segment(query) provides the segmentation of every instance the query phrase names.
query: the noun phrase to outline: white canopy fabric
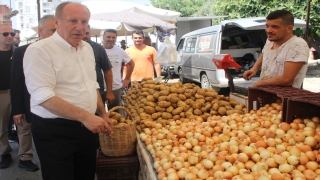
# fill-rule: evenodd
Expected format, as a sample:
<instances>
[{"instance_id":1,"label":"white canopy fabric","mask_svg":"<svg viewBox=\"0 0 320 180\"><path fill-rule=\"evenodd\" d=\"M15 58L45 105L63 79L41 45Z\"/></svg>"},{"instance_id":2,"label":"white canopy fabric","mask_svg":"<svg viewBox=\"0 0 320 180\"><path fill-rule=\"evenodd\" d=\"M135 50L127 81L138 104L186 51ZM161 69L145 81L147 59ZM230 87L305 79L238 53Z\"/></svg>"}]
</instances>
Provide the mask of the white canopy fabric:
<instances>
[{"instance_id":1,"label":"white canopy fabric","mask_svg":"<svg viewBox=\"0 0 320 180\"><path fill-rule=\"evenodd\" d=\"M90 1L86 1L81 4L83 4L88 7L88 8L92 14L102 13L109 12L115 12L125 10L130 10L128 11L144 14L146 14L157 18L170 23L175 23L180 15L180 13L178 12L163 9L157 8L150 6L140 5L132 3L122 1L118 0L107 0L109 1L103 0L92 0Z\"/></svg>"}]
</instances>

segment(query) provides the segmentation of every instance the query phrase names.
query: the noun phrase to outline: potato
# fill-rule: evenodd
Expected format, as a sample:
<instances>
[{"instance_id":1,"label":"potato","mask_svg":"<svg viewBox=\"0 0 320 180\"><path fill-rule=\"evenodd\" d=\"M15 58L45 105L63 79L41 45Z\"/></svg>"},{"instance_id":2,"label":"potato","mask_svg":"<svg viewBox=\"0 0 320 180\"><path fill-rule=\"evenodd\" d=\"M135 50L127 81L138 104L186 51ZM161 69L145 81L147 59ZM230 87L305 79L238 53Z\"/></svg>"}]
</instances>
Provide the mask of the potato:
<instances>
[{"instance_id":1,"label":"potato","mask_svg":"<svg viewBox=\"0 0 320 180\"><path fill-rule=\"evenodd\" d=\"M168 96L170 94L169 90L161 90L159 93L160 96Z\"/></svg>"},{"instance_id":2,"label":"potato","mask_svg":"<svg viewBox=\"0 0 320 180\"><path fill-rule=\"evenodd\" d=\"M111 118L112 125L117 125L118 123L119 122L115 119L113 119Z\"/></svg>"},{"instance_id":3,"label":"potato","mask_svg":"<svg viewBox=\"0 0 320 180\"><path fill-rule=\"evenodd\" d=\"M174 110L173 106L168 106L170 107L166 108L166 112L170 113Z\"/></svg>"},{"instance_id":4,"label":"potato","mask_svg":"<svg viewBox=\"0 0 320 180\"><path fill-rule=\"evenodd\" d=\"M153 95L148 95L146 98L148 101L155 102L156 100Z\"/></svg>"},{"instance_id":5,"label":"potato","mask_svg":"<svg viewBox=\"0 0 320 180\"><path fill-rule=\"evenodd\" d=\"M212 107L213 110L217 111L219 108L219 104L218 103L214 103Z\"/></svg>"},{"instance_id":6,"label":"potato","mask_svg":"<svg viewBox=\"0 0 320 180\"><path fill-rule=\"evenodd\" d=\"M148 84L155 84L154 80L146 80L145 83Z\"/></svg>"},{"instance_id":7,"label":"potato","mask_svg":"<svg viewBox=\"0 0 320 180\"><path fill-rule=\"evenodd\" d=\"M140 125L138 126L136 126L137 131L140 133L142 132L142 129Z\"/></svg>"},{"instance_id":8,"label":"potato","mask_svg":"<svg viewBox=\"0 0 320 180\"><path fill-rule=\"evenodd\" d=\"M204 98L206 102L210 102L214 100L214 98L212 97L206 97Z\"/></svg>"},{"instance_id":9,"label":"potato","mask_svg":"<svg viewBox=\"0 0 320 180\"><path fill-rule=\"evenodd\" d=\"M121 123L126 123L126 119L122 118L121 117L120 121L117 122Z\"/></svg>"},{"instance_id":10,"label":"potato","mask_svg":"<svg viewBox=\"0 0 320 180\"><path fill-rule=\"evenodd\" d=\"M146 112L150 114L152 114L156 112L155 108L150 106L146 106L144 107L145 111Z\"/></svg>"},{"instance_id":11,"label":"potato","mask_svg":"<svg viewBox=\"0 0 320 180\"><path fill-rule=\"evenodd\" d=\"M209 91L207 92L205 92L204 96L208 97L212 97L215 98L219 95L218 94L217 92Z\"/></svg>"},{"instance_id":12,"label":"potato","mask_svg":"<svg viewBox=\"0 0 320 180\"><path fill-rule=\"evenodd\" d=\"M159 96L159 92L156 92L152 94L156 100L157 99L158 99L160 95Z\"/></svg>"},{"instance_id":13,"label":"potato","mask_svg":"<svg viewBox=\"0 0 320 180\"><path fill-rule=\"evenodd\" d=\"M140 96L145 96L146 98L149 94L150 96L149 92L142 92L141 91Z\"/></svg>"},{"instance_id":14,"label":"potato","mask_svg":"<svg viewBox=\"0 0 320 180\"><path fill-rule=\"evenodd\" d=\"M160 118L162 113L161 112L157 112L152 114L152 119L156 120L157 118L158 120L159 116Z\"/></svg>"},{"instance_id":15,"label":"potato","mask_svg":"<svg viewBox=\"0 0 320 180\"><path fill-rule=\"evenodd\" d=\"M192 95L196 94L196 90L194 89L186 89L185 91L185 95L186 93L190 93Z\"/></svg>"},{"instance_id":16,"label":"potato","mask_svg":"<svg viewBox=\"0 0 320 180\"><path fill-rule=\"evenodd\" d=\"M171 94L167 96L167 101L172 102L170 103L175 103L179 101L180 99L181 98L177 97L177 94Z\"/></svg>"},{"instance_id":17,"label":"potato","mask_svg":"<svg viewBox=\"0 0 320 180\"><path fill-rule=\"evenodd\" d=\"M172 118L172 114L171 113L163 112L162 114L162 118L165 119L171 119Z\"/></svg>"},{"instance_id":18,"label":"potato","mask_svg":"<svg viewBox=\"0 0 320 180\"><path fill-rule=\"evenodd\" d=\"M149 77L145 77L140 81L144 82L142 81L153 80L153 78Z\"/></svg>"},{"instance_id":19,"label":"potato","mask_svg":"<svg viewBox=\"0 0 320 180\"><path fill-rule=\"evenodd\" d=\"M151 118L151 115L143 112L144 113L140 113L140 117L141 119L146 118Z\"/></svg>"},{"instance_id":20,"label":"potato","mask_svg":"<svg viewBox=\"0 0 320 180\"><path fill-rule=\"evenodd\" d=\"M186 100L186 96L182 94L178 94L178 98L182 100L182 101Z\"/></svg>"},{"instance_id":21,"label":"potato","mask_svg":"<svg viewBox=\"0 0 320 180\"><path fill-rule=\"evenodd\" d=\"M185 92L184 94L186 98L190 98L194 96L193 95L192 93Z\"/></svg>"},{"instance_id":22,"label":"potato","mask_svg":"<svg viewBox=\"0 0 320 180\"><path fill-rule=\"evenodd\" d=\"M149 90L149 88L143 88L142 87L141 92L148 92Z\"/></svg>"},{"instance_id":23,"label":"potato","mask_svg":"<svg viewBox=\"0 0 320 180\"><path fill-rule=\"evenodd\" d=\"M167 96L160 96L158 99L158 101L166 101L167 100Z\"/></svg>"},{"instance_id":24,"label":"potato","mask_svg":"<svg viewBox=\"0 0 320 180\"><path fill-rule=\"evenodd\" d=\"M121 120L122 116L121 114L117 113L111 118L118 120L118 121Z\"/></svg>"},{"instance_id":25,"label":"potato","mask_svg":"<svg viewBox=\"0 0 320 180\"><path fill-rule=\"evenodd\" d=\"M220 100L219 101L219 105L222 106L230 106L230 103L226 101Z\"/></svg>"},{"instance_id":26,"label":"potato","mask_svg":"<svg viewBox=\"0 0 320 180\"><path fill-rule=\"evenodd\" d=\"M139 109L140 108L142 108L146 105L144 104L140 103L142 104L138 104Z\"/></svg>"},{"instance_id":27,"label":"potato","mask_svg":"<svg viewBox=\"0 0 320 180\"><path fill-rule=\"evenodd\" d=\"M191 105L195 102L191 99L186 99L184 102L188 105Z\"/></svg>"},{"instance_id":28,"label":"potato","mask_svg":"<svg viewBox=\"0 0 320 180\"><path fill-rule=\"evenodd\" d=\"M177 103L171 103L171 106L173 106L173 108L177 108L178 107Z\"/></svg>"},{"instance_id":29,"label":"potato","mask_svg":"<svg viewBox=\"0 0 320 180\"><path fill-rule=\"evenodd\" d=\"M239 104L238 102L234 101L229 101L230 105L233 107L234 107Z\"/></svg>"},{"instance_id":30,"label":"potato","mask_svg":"<svg viewBox=\"0 0 320 180\"><path fill-rule=\"evenodd\" d=\"M201 107L201 109L200 109L203 113L207 112L208 109L205 107Z\"/></svg>"},{"instance_id":31,"label":"potato","mask_svg":"<svg viewBox=\"0 0 320 180\"><path fill-rule=\"evenodd\" d=\"M219 107L218 112L220 115L225 115L226 113L226 108L224 107Z\"/></svg>"},{"instance_id":32,"label":"potato","mask_svg":"<svg viewBox=\"0 0 320 180\"><path fill-rule=\"evenodd\" d=\"M171 106L171 102L165 101L159 101L158 104L159 107L161 107L165 108Z\"/></svg>"},{"instance_id":33,"label":"potato","mask_svg":"<svg viewBox=\"0 0 320 180\"><path fill-rule=\"evenodd\" d=\"M146 106L150 106L155 108L157 105L155 102L146 102L145 104Z\"/></svg>"},{"instance_id":34,"label":"potato","mask_svg":"<svg viewBox=\"0 0 320 180\"><path fill-rule=\"evenodd\" d=\"M218 112L215 110L211 110L210 113L210 115L218 115Z\"/></svg>"},{"instance_id":35,"label":"potato","mask_svg":"<svg viewBox=\"0 0 320 180\"><path fill-rule=\"evenodd\" d=\"M198 89L197 92L197 94L204 96L205 96L205 94L207 90L208 89Z\"/></svg>"},{"instance_id":36,"label":"potato","mask_svg":"<svg viewBox=\"0 0 320 180\"><path fill-rule=\"evenodd\" d=\"M206 121L207 121L208 118L212 116L208 113L203 113L205 114L201 115L201 118Z\"/></svg>"},{"instance_id":37,"label":"potato","mask_svg":"<svg viewBox=\"0 0 320 180\"><path fill-rule=\"evenodd\" d=\"M144 120L144 125L147 127L152 127L152 125L153 121L147 120L145 122Z\"/></svg>"},{"instance_id":38,"label":"potato","mask_svg":"<svg viewBox=\"0 0 320 180\"><path fill-rule=\"evenodd\" d=\"M198 115L202 115L202 111L199 109L194 109L193 114Z\"/></svg>"},{"instance_id":39,"label":"potato","mask_svg":"<svg viewBox=\"0 0 320 180\"><path fill-rule=\"evenodd\" d=\"M145 112L144 108L140 108L139 107L138 112L141 113Z\"/></svg>"},{"instance_id":40,"label":"potato","mask_svg":"<svg viewBox=\"0 0 320 180\"><path fill-rule=\"evenodd\" d=\"M196 102L200 102L202 105L205 104L205 100L203 99L196 99Z\"/></svg>"},{"instance_id":41,"label":"potato","mask_svg":"<svg viewBox=\"0 0 320 180\"><path fill-rule=\"evenodd\" d=\"M182 112L179 114L180 118L185 118L185 112Z\"/></svg>"},{"instance_id":42,"label":"potato","mask_svg":"<svg viewBox=\"0 0 320 180\"><path fill-rule=\"evenodd\" d=\"M171 93L177 93L178 91L179 90L175 87L173 86L172 85L169 89Z\"/></svg>"},{"instance_id":43,"label":"potato","mask_svg":"<svg viewBox=\"0 0 320 180\"><path fill-rule=\"evenodd\" d=\"M173 116L174 115L178 115L184 110L183 107L178 107L172 111Z\"/></svg>"},{"instance_id":44,"label":"potato","mask_svg":"<svg viewBox=\"0 0 320 180\"><path fill-rule=\"evenodd\" d=\"M175 120L180 120L180 116L178 115L174 115L172 118Z\"/></svg>"},{"instance_id":45,"label":"potato","mask_svg":"<svg viewBox=\"0 0 320 180\"><path fill-rule=\"evenodd\" d=\"M178 88L177 91L178 94L183 94L185 92L185 88Z\"/></svg>"},{"instance_id":46,"label":"potato","mask_svg":"<svg viewBox=\"0 0 320 180\"><path fill-rule=\"evenodd\" d=\"M188 118L192 116L193 116L193 111L187 111L186 113L185 111L185 116Z\"/></svg>"},{"instance_id":47,"label":"potato","mask_svg":"<svg viewBox=\"0 0 320 180\"><path fill-rule=\"evenodd\" d=\"M137 97L137 95L133 94L131 96L132 99L136 99Z\"/></svg>"},{"instance_id":48,"label":"potato","mask_svg":"<svg viewBox=\"0 0 320 180\"><path fill-rule=\"evenodd\" d=\"M200 102L194 102L192 105L193 108L196 109L200 109L202 107L202 103Z\"/></svg>"},{"instance_id":49,"label":"potato","mask_svg":"<svg viewBox=\"0 0 320 180\"><path fill-rule=\"evenodd\" d=\"M232 110L227 110L226 114L229 116L230 115L234 113L234 111Z\"/></svg>"},{"instance_id":50,"label":"potato","mask_svg":"<svg viewBox=\"0 0 320 180\"><path fill-rule=\"evenodd\" d=\"M206 103L205 104L205 108L207 109L211 109L212 108L212 104L208 102Z\"/></svg>"},{"instance_id":51,"label":"potato","mask_svg":"<svg viewBox=\"0 0 320 180\"><path fill-rule=\"evenodd\" d=\"M166 110L166 108L161 108L163 107L156 106L156 108L155 108L157 112L165 112Z\"/></svg>"}]
</instances>

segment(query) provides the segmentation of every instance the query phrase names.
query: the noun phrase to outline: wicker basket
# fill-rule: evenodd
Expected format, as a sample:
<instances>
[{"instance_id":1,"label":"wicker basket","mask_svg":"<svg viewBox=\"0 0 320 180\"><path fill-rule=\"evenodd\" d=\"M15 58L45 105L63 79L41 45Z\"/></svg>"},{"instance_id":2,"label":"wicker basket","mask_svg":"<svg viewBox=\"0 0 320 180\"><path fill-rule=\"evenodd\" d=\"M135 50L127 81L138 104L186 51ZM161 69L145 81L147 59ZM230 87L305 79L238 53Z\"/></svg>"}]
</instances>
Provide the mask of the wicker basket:
<instances>
[{"instance_id":1,"label":"wicker basket","mask_svg":"<svg viewBox=\"0 0 320 180\"><path fill-rule=\"evenodd\" d=\"M135 152L136 148L137 137L136 136L136 124L133 120L131 124L120 125L122 126L117 125L113 126L113 134L109 136L105 136L103 133L99 133L99 137L100 145L102 152L107 156L114 156L114 157L131 155ZM125 108L121 106L117 106L109 110L109 112L114 112L112 111L120 110L124 111L126 115L126 119L132 120L132 117L129 111Z\"/></svg>"}]
</instances>

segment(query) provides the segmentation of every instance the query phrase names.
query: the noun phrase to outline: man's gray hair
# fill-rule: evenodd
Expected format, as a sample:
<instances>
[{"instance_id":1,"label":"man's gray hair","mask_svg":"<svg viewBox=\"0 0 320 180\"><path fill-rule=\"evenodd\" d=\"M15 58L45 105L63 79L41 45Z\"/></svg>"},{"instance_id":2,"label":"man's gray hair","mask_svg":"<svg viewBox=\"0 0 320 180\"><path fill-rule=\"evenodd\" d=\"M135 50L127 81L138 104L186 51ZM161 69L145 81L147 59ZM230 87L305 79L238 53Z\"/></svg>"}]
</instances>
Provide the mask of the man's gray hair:
<instances>
[{"instance_id":1,"label":"man's gray hair","mask_svg":"<svg viewBox=\"0 0 320 180\"><path fill-rule=\"evenodd\" d=\"M53 15L46 15L42 17L39 21L39 27L40 27L44 26L47 20L54 20L55 16Z\"/></svg>"},{"instance_id":2,"label":"man's gray hair","mask_svg":"<svg viewBox=\"0 0 320 180\"><path fill-rule=\"evenodd\" d=\"M66 1L67 2L63 2L59 4L56 8L55 12L55 16L57 19L61 19L62 17L64 7L68 4L72 3L81 5L87 9L89 13L89 15L91 15L90 11L87 6L84 5L80 3L76 2Z\"/></svg>"}]
</instances>

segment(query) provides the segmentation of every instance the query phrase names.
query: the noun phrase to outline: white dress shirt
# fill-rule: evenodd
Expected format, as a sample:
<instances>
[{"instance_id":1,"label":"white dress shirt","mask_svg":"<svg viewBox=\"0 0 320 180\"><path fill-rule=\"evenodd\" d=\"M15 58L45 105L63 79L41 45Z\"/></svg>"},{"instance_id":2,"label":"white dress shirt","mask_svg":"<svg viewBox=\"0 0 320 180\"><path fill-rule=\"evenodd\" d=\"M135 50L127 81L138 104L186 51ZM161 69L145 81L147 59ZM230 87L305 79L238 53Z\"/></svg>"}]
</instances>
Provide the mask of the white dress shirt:
<instances>
[{"instance_id":1,"label":"white dress shirt","mask_svg":"<svg viewBox=\"0 0 320 180\"><path fill-rule=\"evenodd\" d=\"M52 113L40 105L40 104L54 96L56 96L75 106L85 110L93 114L96 112L97 104L97 90L100 87L96 81L95 62L93 51L90 45L83 41L80 42L77 49L73 47L67 42L56 32L52 36L32 44L27 49L24 56L23 65L27 89L31 96L31 112L43 118L65 118Z\"/></svg>"}]
</instances>

